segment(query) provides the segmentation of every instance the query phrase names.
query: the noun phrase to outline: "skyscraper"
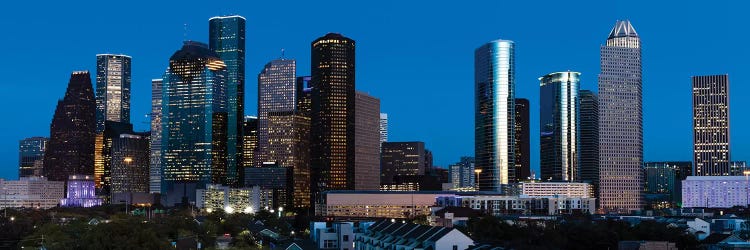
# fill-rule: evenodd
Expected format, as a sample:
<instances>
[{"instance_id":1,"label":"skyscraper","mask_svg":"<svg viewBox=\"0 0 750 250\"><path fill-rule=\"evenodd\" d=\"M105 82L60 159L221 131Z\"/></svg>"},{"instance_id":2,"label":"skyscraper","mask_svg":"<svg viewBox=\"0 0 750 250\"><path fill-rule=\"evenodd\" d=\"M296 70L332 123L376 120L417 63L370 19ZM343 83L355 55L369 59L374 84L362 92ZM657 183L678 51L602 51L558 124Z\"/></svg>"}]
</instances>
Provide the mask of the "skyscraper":
<instances>
[{"instance_id":1,"label":"skyscraper","mask_svg":"<svg viewBox=\"0 0 750 250\"><path fill-rule=\"evenodd\" d=\"M313 184L312 191L314 197L320 198L320 192L327 190L353 190L355 186L355 152L354 148L355 124L355 41L339 34L330 33L311 42L311 63L312 105L312 168L311 175Z\"/></svg>"},{"instance_id":2,"label":"skyscraper","mask_svg":"<svg viewBox=\"0 0 750 250\"><path fill-rule=\"evenodd\" d=\"M134 133L132 124L123 122L105 121L105 128L103 132L98 134L98 138L101 138L101 145L98 153L101 160L101 174L95 178L96 184L98 189L96 194L104 196L112 196L112 187L113 167L116 163L114 157L115 151L114 146L115 142L119 139L121 135Z\"/></svg>"},{"instance_id":3,"label":"skyscraper","mask_svg":"<svg viewBox=\"0 0 750 250\"><path fill-rule=\"evenodd\" d=\"M111 193L113 196L119 193L144 193L149 192L150 179L149 178L149 161L150 155L148 134L144 133L134 133L132 134L122 134L113 139L111 166Z\"/></svg>"},{"instance_id":4,"label":"skyscraper","mask_svg":"<svg viewBox=\"0 0 750 250\"><path fill-rule=\"evenodd\" d=\"M245 120L243 128L243 152L244 156L243 167L254 167L254 163L255 155L257 151L258 143L258 118L254 116L245 116ZM240 173L244 174L244 171ZM244 175L243 178L244 181Z\"/></svg>"},{"instance_id":5,"label":"skyscraper","mask_svg":"<svg viewBox=\"0 0 750 250\"><path fill-rule=\"evenodd\" d=\"M267 160L269 137L268 113L273 112L286 112L295 110L297 93L296 95L296 61L292 59L287 59L281 58L270 61L258 75L258 100L259 148L259 153L256 157L256 166Z\"/></svg>"},{"instance_id":6,"label":"skyscraper","mask_svg":"<svg viewBox=\"0 0 750 250\"><path fill-rule=\"evenodd\" d=\"M274 162L277 166L291 168L292 178L291 185L293 205L299 208L310 207L310 148L309 144L310 136L310 118L297 114L293 111L277 111L266 113L268 130L267 136L268 140L267 147L266 162Z\"/></svg>"},{"instance_id":7,"label":"skyscraper","mask_svg":"<svg viewBox=\"0 0 750 250\"><path fill-rule=\"evenodd\" d=\"M387 142L388 140L388 114L386 113L380 113L379 129L380 135L380 143Z\"/></svg>"},{"instance_id":8,"label":"skyscraper","mask_svg":"<svg viewBox=\"0 0 750 250\"><path fill-rule=\"evenodd\" d=\"M495 40L484 45L475 50L475 145L476 168L482 171L479 175L479 190L488 191L502 192L504 187L515 180L515 150L514 146L515 134L515 105L514 101L515 89L515 73L514 42L507 40Z\"/></svg>"},{"instance_id":9,"label":"skyscraper","mask_svg":"<svg viewBox=\"0 0 750 250\"><path fill-rule=\"evenodd\" d=\"M202 188L208 183L225 184L227 167L226 155L227 137L227 89L226 80L227 72L225 63L206 45L198 42L186 41L181 49L175 52L170 58L169 67L164 75L162 109L162 194L166 194L166 204L171 205L180 202L195 201L195 188Z\"/></svg>"},{"instance_id":10,"label":"skyscraper","mask_svg":"<svg viewBox=\"0 0 750 250\"><path fill-rule=\"evenodd\" d=\"M542 180L567 181L578 181L579 177L578 168L579 126L578 115L579 110L578 103L578 93L581 73L568 71L551 73L539 78L540 82L540 168Z\"/></svg>"},{"instance_id":11,"label":"skyscraper","mask_svg":"<svg viewBox=\"0 0 750 250\"><path fill-rule=\"evenodd\" d=\"M515 152L515 165L516 181L520 181L525 180L530 177L530 122L529 115L530 107L529 100L524 98L515 98L515 138L514 142ZM472 164L472 172L473 170L473 162Z\"/></svg>"},{"instance_id":12,"label":"skyscraper","mask_svg":"<svg viewBox=\"0 0 750 250\"><path fill-rule=\"evenodd\" d=\"M355 173L355 190L379 190L380 184L379 180L380 170L380 100L364 93L360 91L356 92L355 125Z\"/></svg>"},{"instance_id":13,"label":"skyscraper","mask_svg":"<svg viewBox=\"0 0 750 250\"><path fill-rule=\"evenodd\" d=\"M312 89L310 86L311 76L301 76L297 77L296 92L296 110L298 114L311 118L312 112Z\"/></svg>"},{"instance_id":14,"label":"skyscraper","mask_svg":"<svg viewBox=\"0 0 750 250\"><path fill-rule=\"evenodd\" d=\"M600 194L600 209L607 211L627 211L640 210L642 206L642 187L643 139L641 43L637 33L629 21L617 21L610 33L605 45L601 46L601 71L598 78L599 98L599 106Z\"/></svg>"},{"instance_id":15,"label":"skyscraper","mask_svg":"<svg viewBox=\"0 0 750 250\"><path fill-rule=\"evenodd\" d=\"M692 174L692 163L688 161L680 162L646 162L644 165L644 193L648 196L656 196L656 194L665 196L664 199L650 199L653 208L674 207L678 207L681 203L682 181Z\"/></svg>"},{"instance_id":16,"label":"skyscraper","mask_svg":"<svg viewBox=\"0 0 750 250\"><path fill-rule=\"evenodd\" d=\"M598 99L595 93L589 90L579 90L580 105L579 120L579 171L580 181L590 183L594 192L594 197L598 197L599 188L599 112Z\"/></svg>"},{"instance_id":17,"label":"skyscraper","mask_svg":"<svg viewBox=\"0 0 750 250\"><path fill-rule=\"evenodd\" d=\"M96 105L89 71L77 71L72 73L64 98L58 102L50 127L50 138L44 158L44 174L50 181L67 181L69 175L80 174L90 175L94 173L94 139L96 126L95 113Z\"/></svg>"},{"instance_id":18,"label":"skyscraper","mask_svg":"<svg viewBox=\"0 0 750 250\"><path fill-rule=\"evenodd\" d=\"M101 133L104 131L105 121L110 121L130 123L130 99L131 77L131 57L126 55L106 54L97 54L97 61L96 92L96 117L97 127L96 132Z\"/></svg>"},{"instance_id":19,"label":"skyscraper","mask_svg":"<svg viewBox=\"0 0 750 250\"><path fill-rule=\"evenodd\" d=\"M226 173L227 179L226 183L233 186L239 185L241 181L239 178L239 168L242 164L242 151L243 147L242 138L242 131L244 120L245 56L245 46L246 20L243 16L225 16L213 17L209 19L209 48L223 61L226 66L227 75L226 79L227 113L227 129L226 133L227 141L227 168Z\"/></svg>"},{"instance_id":20,"label":"skyscraper","mask_svg":"<svg viewBox=\"0 0 750 250\"><path fill-rule=\"evenodd\" d=\"M728 75L711 75L707 76L692 76L693 99L694 163L694 174L701 176L730 175L730 165L729 104L729 84Z\"/></svg>"},{"instance_id":21,"label":"skyscraper","mask_svg":"<svg viewBox=\"0 0 750 250\"><path fill-rule=\"evenodd\" d=\"M476 173L474 172L475 166L474 161L474 157L465 156L460 158L460 161L456 163L449 166L451 180L454 189L469 188L476 188L476 181L475 177Z\"/></svg>"},{"instance_id":22,"label":"skyscraper","mask_svg":"<svg viewBox=\"0 0 750 250\"><path fill-rule=\"evenodd\" d=\"M380 179L380 183L384 185L393 184L396 176L409 176L424 175L428 171L426 151L424 142L414 141L412 142L387 142L382 144Z\"/></svg>"},{"instance_id":23,"label":"skyscraper","mask_svg":"<svg viewBox=\"0 0 750 250\"><path fill-rule=\"evenodd\" d=\"M43 137L30 137L19 141L19 177L41 177L43 174L43 160L45 151L49 138Z\"/></svg>"},{"instance_id":24,"label":"skyscraper","mask_svg":"<svg viewBox=\"0 0 750 250\"><path fill-rule=\"evenodd\" d=\"M152 79L152 97L151 102L152 106L151 111L151 115L150 148L149 193L161 193L161 151L162 129L162 91L163 79Z\"/></svg>"}]
</instances>

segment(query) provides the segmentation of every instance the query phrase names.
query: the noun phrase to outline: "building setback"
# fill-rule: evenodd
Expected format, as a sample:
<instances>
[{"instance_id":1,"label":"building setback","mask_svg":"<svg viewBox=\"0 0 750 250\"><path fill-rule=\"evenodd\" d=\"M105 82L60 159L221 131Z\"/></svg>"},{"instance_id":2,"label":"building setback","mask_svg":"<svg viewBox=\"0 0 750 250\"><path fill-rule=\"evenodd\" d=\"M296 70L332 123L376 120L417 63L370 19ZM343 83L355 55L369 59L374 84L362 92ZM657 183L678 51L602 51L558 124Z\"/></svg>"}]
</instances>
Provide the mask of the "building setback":
<instances>
[{"instance_id":1,"label":"building setback","mask_svg":"<svg viewBox=\"0 0 750 250\"><path fill-rule=\"evenodd\" d=\"M50 127L50 140L44 158L44 175L51 181L66 181L69 175L78 174L86 174L90 175L94 173L94 142L96 121L95 120L95 100L89 71L77 71L72 73L64 98L59 100Z\"/></svg>"},{"instance_id":2,"label":"building setback","mask_svg":"<svg viewBox=\"0 0 750 250\"><path fill-rule=\"evenodd\" d=\"M376 98L361 92L356 93L355 124L355 190L379 190L380 186L379 178L380 174L380 100Z\"/></svg>"},{"instance_id":3,"label":"building setback","mask_svg":"<svg viewBox=\"0 0 750 250\"><path fill-rule=\"evenodd\" d=\"M698 176L707 176L730 175L730 162L729 95L729 84L728 75L712 75L708 76L692 76L693 100L693 106L694 156L693 160L695 169L694 174Z\"/></svg>"},{"instance_id":4,"label":"building setback","mask_svg":"<svg viewBox=\"0 0 750 250\"><path fill-rule=\"evenodd\" d=\"M643 134L641 40L630 22L626 21L617 21L611 31L605 45L601 46L601 71L598 78L599 100L599 169L599 193L600 207L603 211L620 212L636 211L642 209L642 194Z\"/></svg>"},{"instance_id":5,"label":"building setback","mask_svg":"<svg viewBox=\"0 0 750 250\"><path fill-rule=\"evenodd\" d=\"M19 141L19 177L30 177L35 176L40 178L43 174L43 163L44 155L49 138L43 137L30 137Z\"/></svg>"},{"instance_id":6,"label":"building setback","mask_svg":"<svg viewBox=\"0 0 750 250\"><path fill-rule=\"evenodd\" d=\"M245 72L245 57L246 21L245 17L233 15L234 16L223 16L213 17L209 19L209 47L221 60L226 66L226 121L226 146L227 144L226 152L227 156L226 163L226 183L233 186L237 185L242 181L239 177L239 169L242 165L243 148L242 135L242 131L244 120Z\"/></svg>"},{"instance_id":7,"label":"building setback","mask_svg":"<svg viewBox=\"0 0 750 250\"><path fill-rule=\"evenodd\" d=\"M515 136L515 69L514 42L507 40L495 40L484 45L475 50L475 146L476 168L480 169L479 180L479 189L485 191L503 192L503 188L515 180L515 150L514 146Z\"/></svg>"},{"instance_id":8,"label":"building setback","mask_svg":"<svg viewBox=\"0 0 750 250\"><path fill-rule=\"evenodd\" d=\"M312 99L312 167L311 176L313 197L320 198L320 193L325 190L355 190L355 128L355 41L339 34L330 33L311 42L311 71Z\"/></svg>"},{"instance_id":9,"label":"building setback","mask_svg":"<svg viewBox=\"0 0 750 250\"><path fill-rule=\"evenodd\" d=\"M551 73L539 78L540 82L540 166L541 180L568 181L577 181L579 177L578 152L579 143L578 124L579 104L578 93L580 81L580 73L567 71Z\"/></svg>"},{"instance_id":10,"label":"building setback","mask_svg":"<svg viewBox=\"0 0 750 250\"><path fill-rule=\"evenodd\" d=\"M529 115L530 107L529 100L524 98L515 98L515 138L514 142L515 152L515 165L516 181L520 181L528 179L531 175L530 170L530 123Z\"/></svg>"},{"instance_id":11,"label":"building setback","mask_svg":"<svg viewBox=\"0 0 750 250\"><path fill-rule=\"evenodd\" d=\"M170 59L169 67L164 77L163 89L162 116L162 195L167 205L190 201L195 201L195 188L203 188L207 183L222 184L227 181L227 106L226 65L207 45L187 40L180 50L176 51Z\"/></svg>"}]
</instances>

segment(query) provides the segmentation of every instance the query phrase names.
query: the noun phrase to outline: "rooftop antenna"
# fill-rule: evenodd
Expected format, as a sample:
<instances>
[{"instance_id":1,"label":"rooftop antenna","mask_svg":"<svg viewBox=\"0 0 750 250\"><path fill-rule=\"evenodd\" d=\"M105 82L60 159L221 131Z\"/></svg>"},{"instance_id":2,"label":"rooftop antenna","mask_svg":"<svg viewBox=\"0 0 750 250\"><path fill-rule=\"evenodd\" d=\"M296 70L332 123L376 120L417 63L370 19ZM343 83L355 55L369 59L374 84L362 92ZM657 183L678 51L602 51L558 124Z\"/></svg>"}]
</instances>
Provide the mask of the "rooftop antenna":
<instances>
[{"instance_id":1,"label":"rooftop antenna","mask_svg":"<svg viewBox=\"0 0 750 250\"><path fill-rule=\"evenodd\" d=\"M284 59L284 53L285 51L282 47L281 52L281 59Z\"/></svg>"},{"instance_id":2,"label":"rooftop antenna","mask_svg":"<svg viewBox=\"0 0 750 250\"><path fill-rule=\"evenodd\" d=\"M183 37L184 39L182 40L187 41L187 36L188 28L187 23L184 23L184 32L183 36L185 37Z\"/></svg>"}]
</instances>

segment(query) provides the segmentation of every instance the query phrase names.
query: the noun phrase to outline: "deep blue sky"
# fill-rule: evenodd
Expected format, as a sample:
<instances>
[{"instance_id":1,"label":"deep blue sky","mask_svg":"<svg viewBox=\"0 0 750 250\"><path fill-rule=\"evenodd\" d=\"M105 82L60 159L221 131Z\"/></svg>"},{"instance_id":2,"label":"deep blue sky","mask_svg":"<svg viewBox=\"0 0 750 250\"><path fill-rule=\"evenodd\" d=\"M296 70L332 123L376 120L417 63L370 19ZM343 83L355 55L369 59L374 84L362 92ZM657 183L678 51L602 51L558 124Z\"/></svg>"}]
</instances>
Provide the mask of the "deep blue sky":
<instances>
[{"instance_id":1,"label":"deep blue sky","mask_svg":"<svg viewBox=\"0 0 750 250\"><path fill-rule=\"evenodd\" d=\"M690 160L692 152L691 101L690 75L729 73L731 86L731 151L733 160L748 160L748 132L742 128L750 121L743 97L750 93L749 80L747 19L742 18L750 5L739 1L609 1L332 1L134 1L130 3L103 1L72 2L68 1L21 1L5 4L0 10L0 23L3 33L0 45L5 51L0 62L1 75L0 114L0 178L17 178L17 140L32 136L47 136L56 101L63 96L70 72L76 70L95 70L95 53L124 53L132 56L132 121L137 128L148 129L144 115L150 112L150 79L162 76L171 54L181 46L187 25L187 39L207 42L207 19L217 15L238 14L247 17L247 114L256 114L257 74L266 62L278 57L283 47L287 57L297 59L298 75L310 74L310 42L328 32L339 32L357 41L357 88L380 98L382 111L390 114L390 141L423 140L435 155L435 164L441 166L457 161L461 155L473 155L473 51L482 44L498 38L515 40L517 53L516 96L531 100L532 169L538 169L538 77L549 72L571 70L582 72L582 89L596 89L596 76L599 71L599 48L617 19L630 19L641 36L643 44L645 160Z\"/></svg>"}]
</instances>

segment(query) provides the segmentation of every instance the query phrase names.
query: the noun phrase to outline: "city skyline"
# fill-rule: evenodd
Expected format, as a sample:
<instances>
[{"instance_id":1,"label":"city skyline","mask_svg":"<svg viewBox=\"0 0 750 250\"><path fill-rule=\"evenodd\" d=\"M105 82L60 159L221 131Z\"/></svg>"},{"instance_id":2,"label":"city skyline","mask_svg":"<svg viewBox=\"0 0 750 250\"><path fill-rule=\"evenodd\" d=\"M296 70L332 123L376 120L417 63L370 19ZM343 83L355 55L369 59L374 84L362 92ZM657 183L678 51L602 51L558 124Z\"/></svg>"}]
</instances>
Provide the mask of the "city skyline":
<instances>
[{"instance_id":1,"label":"city skyline","mask_svg":"<svg viewBox=\"0 0 750 250\"><path fill-rule=\"evenodd\" d=\"M248 53L253 66L248 66L248 72L258 72L257 62L267 61L273 58L281 47L286 47L289 55L300 60L300 69L306 69L309 57L305 49L314 38L331 31L345 34L358 42L358 80L357 85L364 91L384 99L382 111L390 114L391 141L424 140L435 153L437 165L445 167L450 163L458 161L460 155L473 155L473 118L459 113L470 113L472 104L471 67L460 69L461 74L441 79L441 84L448 84L449 79L458 79L461 87L455 91L429 90L418 98L433 95L461 98L456 102L441 104L444 100L431 101L421 105L417 111L402 104L411 100L399 92L409 93L412 88L426 88L430 81L417 82L410 86L403 86L410 81L387 82L394 78L379 75L378 68L371 65L382 64L375 51L367 51L383 40L356 31L351 27L337 27L340 25L324 25L294 39L283 41L287 38L272 39L266 45L260 44L257 28L264 25L282 27L272 22L262 21L264 14L240 9L238 13L248 18L254 24L248 30L248 47L259 54ZM660 68L658 50L666 48L667 36L656 34L661 24L633 15L623 15L596 17L595 27L579 28L585 32L594 34L562 42L580 42L586 45L579 47L573 46L563 53L574 54L584 49L586 56L580 56L587 65L598 64L596 46L602 44L600 34L606 32L616 19L630 19L649 45L650 50L644 50L644 100L645 160L689 160L691 155L690 96L690 75L730 73L734 83L741 83L731 86L733 95L747 93L747 88L740 85L747 78L741 71L733 71L733 66L729 63L714 66L707 64L685 68L686 72L670 74L667 78L656 73ZM22 117L27 118L22 127L7 124L9 133L2 136L1 150L7 166L16 166L17 142L25 137L48 136L48 130L54 108L53 102L60 98L70 71L79 69L93 71L95 62L92 58L95 54L112 52L133 55L133 77L132 122L140 132L147 129L143 115L150 110L150 79L159 77L166 66L164 62L184 38L182 25L168 22L171 27L163 29L173 38L158 39L169 46L158 48L156 55L146 56L139 46L112 40L98 40L94 47L89 41L83 42L94 49L71 49L74 56L65 58L70 66L51 67L33 81L9 78L11 89L6 95L18 95L14 91L27 89L22 83L47 90L32 99L38 106L22 110ZM554 49L554 45L539 46L528 40L534 36L521 33L510 26L503 26L486 33L474 31L463 38L466 42L449 49L449 54L461 54L461 58L445 61L446 66L455 67L472 57L471 50L487 41L502 38L516 41L519 47L518 68L526 71L517 73L517 98L531 98L531 110L538 110L539 101L533 90L533 78L545 72L575 68L583 73L582 89L596 89L595 76L600 72L593 66L576 67L579 62L539 66L528 63L536 57L527 55L533 49ZM190 32L189 38L206 43L203 27L207 18L235 12L208 8L205 12L178 23L188 23ZM439 117L437 112L455 113L459 125L453 126L418 123L419 119ZM741 131L733 130L733 160L744 160L746 156L742 153L748 146L742 140L747 134ZM538 173L538 141L533 139L538 132L532 125L532 170ZM685 107L674 111L660 107L664 101L654 99L671 99L678 95L681 104L667 105ZM246 95L246 113L252 116L257 95L249 90ZM731 30L728 22L703 24L702 29ZM734 104L732 123L743 123L742 106ZM2 169L0 177L14 179L18 169ZM682 94L669 93L655 86L664 84ZM16 111L6 107L1 115L17 117ZM20 40L5 41L12 47L25 46ZM246 88L250 90L258 85L251 77ZM675 133L662 133L671 130L670 124L679 124ZM421 110L433 104L435 110L420 114ZM532 124L538 124L538 113L532 112ZM447 134L443 131L447 128L454 128L459 132ZM670 149L664 148L671 144L689 146ZM400 72L385 67L387 73ZM653 129L652 139L648 137L649 129ZM302 70L297 75L306 75L310 73ZM421 33L415 32L409 37L418 37ZM137 25L116 24L128 27ZM429 53L425 50L413 53ZM653 102L649 104L649 93ZM143 70L150 65L153 69ZM480 25L487 28L493 25ZM729 39L716 39L725 42ZM16 70L18 67L5 67ZM729 98L734 101L741 98ZM722 57L730 56L719 53ZM713 27L722 25L729 27ZM74 65L90 65L81 67ZM648 115L650 109L653 116ZM59 52L65 55L69 52Z\"/></svg>"}]
</instances>

